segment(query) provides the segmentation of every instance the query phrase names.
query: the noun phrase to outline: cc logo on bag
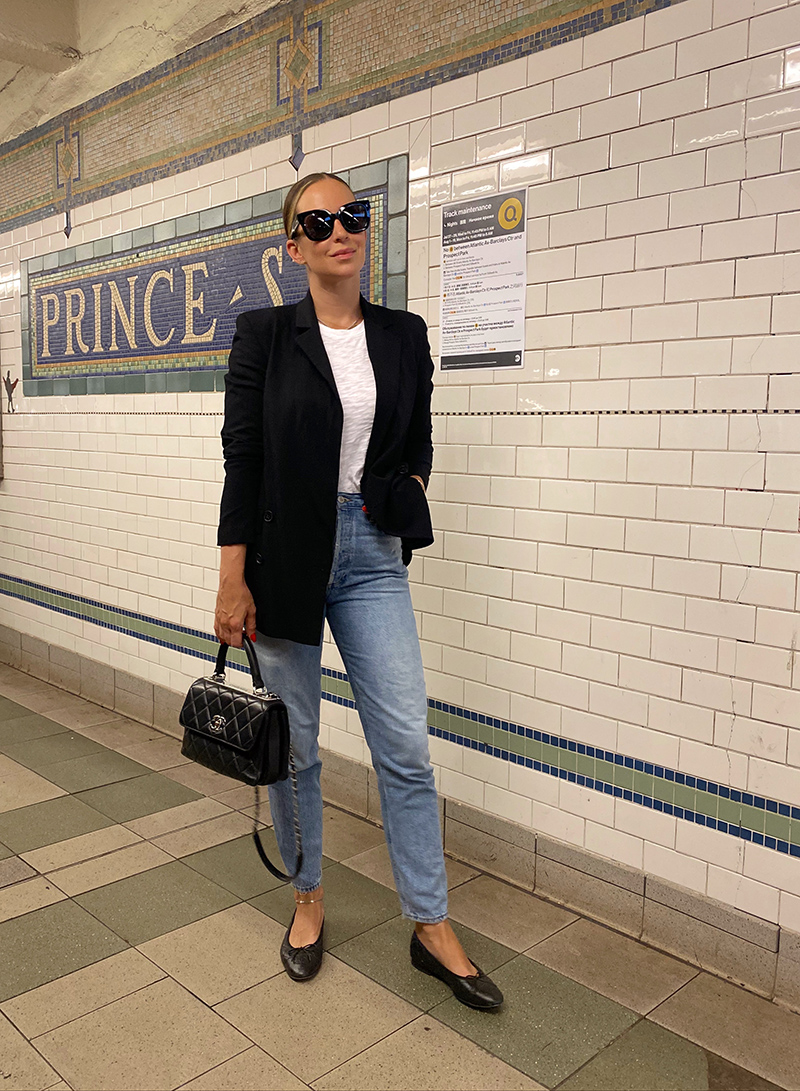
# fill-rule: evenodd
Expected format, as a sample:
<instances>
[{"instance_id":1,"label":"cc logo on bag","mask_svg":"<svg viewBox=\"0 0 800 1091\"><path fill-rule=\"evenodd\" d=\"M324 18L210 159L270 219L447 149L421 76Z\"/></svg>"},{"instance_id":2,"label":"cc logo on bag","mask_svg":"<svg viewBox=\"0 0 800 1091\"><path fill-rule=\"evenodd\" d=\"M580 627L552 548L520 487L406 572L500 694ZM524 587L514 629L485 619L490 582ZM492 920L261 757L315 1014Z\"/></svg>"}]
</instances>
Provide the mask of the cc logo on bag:
<instances>
[{"instance_id":1,"label":"cc logo on bag","mask_svg":"<svg viewBox=\"0 0 800 1091\"><path fill-rule=\"evenodd\" d=\"M216 715L211 721L209 726L211 731L215 733L221 733L226 724L226 719L220 715Z\"/></svg>"}]
</instances>

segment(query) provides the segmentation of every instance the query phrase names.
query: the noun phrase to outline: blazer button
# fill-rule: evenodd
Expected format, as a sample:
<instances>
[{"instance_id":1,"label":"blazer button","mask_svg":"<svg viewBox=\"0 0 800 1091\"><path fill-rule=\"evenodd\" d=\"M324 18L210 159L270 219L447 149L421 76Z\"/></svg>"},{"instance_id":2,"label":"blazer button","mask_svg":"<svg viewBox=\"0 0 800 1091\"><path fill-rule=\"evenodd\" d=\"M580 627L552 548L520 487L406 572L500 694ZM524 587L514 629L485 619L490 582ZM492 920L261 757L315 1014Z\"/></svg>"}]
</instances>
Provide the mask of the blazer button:
<instances>
[{"instance_id":1,"label":"blazer button","mask_svg":"<svg viewBox=\"0 0 800 1091\"><path fill-rule=\"evenodd\" d=\"M257 565L262 565L263 563L263 559L262 555L260 553L256 554L255 560Z\"/></svg>"},{"instance_id":2,"label":"blazer button","mask_svg":"<svg viewBox=\"0 0 800 1091\"><path fill-rule=\"evenodd\" d=\"M264 512L263 520L268 523L272 521L274 516L272 510L268 510Z\"/></svg>"}]
</instances>

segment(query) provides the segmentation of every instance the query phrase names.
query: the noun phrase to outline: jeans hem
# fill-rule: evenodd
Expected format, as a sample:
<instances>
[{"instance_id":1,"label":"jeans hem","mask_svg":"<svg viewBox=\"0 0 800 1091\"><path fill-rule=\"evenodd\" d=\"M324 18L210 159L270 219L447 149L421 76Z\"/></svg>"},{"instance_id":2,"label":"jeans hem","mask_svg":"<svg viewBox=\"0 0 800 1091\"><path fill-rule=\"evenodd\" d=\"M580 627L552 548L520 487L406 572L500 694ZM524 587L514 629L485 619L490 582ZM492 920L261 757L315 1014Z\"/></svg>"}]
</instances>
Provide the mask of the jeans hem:
<instances>
[{"instance_id":1,"label":"jeans hem","mask_svg":"<svg viewBox=\"0 0 800 1091\"><path fill-rule=\"evenodd\" d=\"M434 925L442 923L448 919L448 914L440 915L433 917L422 917L404 908L402 910L403 916L415 923Z\"/></svg>"},{"instance_id":2,"label":"jeans hem","mask_svg":"<svg viewBox=\"0 0 800 1091\"><path fill-rule=\"evenodd\" d=\"M322 882L322 875L320 878L315 884L308 886L299 887L293 884L293 888L297 893L304 894L314 891L321 886Z\"/></svg>"}]
</instances>

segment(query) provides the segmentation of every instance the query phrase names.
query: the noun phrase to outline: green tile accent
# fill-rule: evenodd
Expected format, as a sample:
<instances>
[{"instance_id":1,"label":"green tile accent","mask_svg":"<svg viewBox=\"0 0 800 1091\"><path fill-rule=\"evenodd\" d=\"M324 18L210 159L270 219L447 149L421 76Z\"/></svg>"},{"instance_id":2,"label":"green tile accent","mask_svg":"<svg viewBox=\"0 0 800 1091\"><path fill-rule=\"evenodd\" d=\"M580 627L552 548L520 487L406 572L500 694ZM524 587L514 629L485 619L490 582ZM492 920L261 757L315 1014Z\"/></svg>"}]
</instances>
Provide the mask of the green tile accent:
<instances>
[{"instance_id":1,"label":"green tile accent","mask_svg":"<svg viewBox=\"0 0 800 1091\"><path fill-rule=\"evenodd\" d=\"M614 784L617 768L614 764L603 759L587 759L594 762L595 770L593 775L598 779L610 784Z\"/></svg>"},{"instance_id":2,"label":"green tile accent","mask_svg":"<svg viewBox=\"0 0 800 1091\"><path fill-rule=\"evenodd\" d=\"M78 758L53 764L47 767L47 779L72 793L144 775L152 772L148 768L122 755L109 750Z\"/></svg>"},{"instance_id":3,"label":"green tile accent","mask_svg":"<svg viewBox=\"0 0 800 1091\"><path fill-rule=\"evenodd\" d=\"M0 717L0 752L8 753L8 748L28 741L58 734L65 733L68 729L63 726L19 706L13 706L19 709L20 715L16 717Z\"/></svg>"},{"instance_id":4,"label":"green tile accent","mask_svg":"<svg viewBox=\"0 0 800 1091\"><path fill-rule=\"evenodd\" d=\"M413 925L403 917L396 917L334 948L331 954L423 1010L427 1010L446 999L451 992L442 982L422 974L412 966L407 952ZM514 951L456 922L452 922L455 931L465 949L487 974L493 973L497 968L515 957Z\"/></svg>"},{"instance_id":5,"label":"green tile accent","mask_svg":"<svg viewBox=\"0 0 800 1091\"><path fill-rule=\"evenodd\" d=\"M797 828L800 824L792 822L790 818L770 812L765 813L765 824L764 833L777 839L790 841L793 833L796 839L795 844L799 841L800 828Z\"/></svg>"},{"instance_id":6,"label":"green tile accent","mask_svg":"<svg viewBox=\"0 0 800 1091\"><path fill-rule=\"evenodd\" d=\"M693 810L695 809L695 800L696 790L685 785L675 784L674 793L674 802L675 806Z\"/></svg>"},{"instance_id":7,"label":"green tile accent","mask_svg":"<svg viewBox=\"0 0 800 1091\"><path fill-rule=\"evenodd\" d=\"M200 794L172 779L139 766L145 775L137 776L119 783L109 784L82 792L77 798L116 822L124 823L201 798Z\"/></svg>"},{"instance_id":8,"label":"green tile accent","mask_svg":"<svg viewBox=\"0 0 800 1091\"><path fill-rule=\"evenodd\" d=\"M674 797L674 790L675 786L673 782L660 778L654 778L653 794L655 798L667 803L673 803Z\"/></svg>"},{"instance_id":9,"label":"green tile accent","mask_svg":"<svg viewBox=\"0 0 800 1091\"><path fill-rule=\"evenodd\" d=\"M113 824L113 820L73 796L63 796L40 803L0 814L0 840L18 854L32 850L101 829Z\"/></svg>"},{"instance_id":10,"label":"green tile accent","mask_svg":"<svg viewBox=\"0 0 800 1091\"><path fill-rule=\"evenodd\" d=\"M766 812L757 807L741 804L741 815L740 824L756 832L763 833L765 829L765 818Z\"/></svg>"},{"instance_id":11,"label":"green tile accent","mask_svg":"<svg viewBox=\"0 0 800 1091\"><path fill-rule=\"evenodd\" d=\"M724 798L719 798L717 816L719 821L723 821L732 824L738 825L740 821L741 811L741 804L732 801Z\"/></svg>"},{"instance_id":12,"label":"green tile accent","mask_svg":"<svg viewBox=\"0 0 800 1091\"><path fill-rule=\"evenodd\" d=\"M638 1015L520 954L491 975L493 979L512 1003L508 1003L498 1018L466 1008L451 997L431 1010L431 1015L545 1086L553 1088L640 1019Z\"/></svg>"},{"instance_id":13,"label":"green tile accent","mask_svg":"<svg viewBox=\"0 0 800 1091\"><path fill-rule=\"evenodd\" d=\"M592 778L598 776L595 769L596 761L595 759L584 754L577 754L576 768L577 774Z\"/></svg>"},{"instance_id":14,"label":"green tile accent","mask_svg":"<svg viewBox=\"0 0 800 1091\"><path fill-rule=\"evenodd\" d=\"M30 990L124 950L128 944L73 901L67 900L0 924L0 949L4 953L0 963L0 1002Z\"/></svg>"},{"instance_id":15,"label":"green tile accent","mask_svg":"<svg viewBox=\"0 0 800 1091\"><path fill-rule=\"evenodd\" d=\"M711 1086L708 1081L708 1063L705 1051L698 1046L644 1019L604 1050L577 1073L562 1084L559 1091L605 1091L612 1088L647 1088L674 1089L684 1091L704 1091Z\"/></svg>"},{"instance_id":16,"label":"green tile accent","mask_svg":"<svg viewBox=\"0 0 800 1091\"><path fill-rule=\"evenodd\" d=\"M56 763L100 753L110 754L113 752L83 735L68 731L63 731L52 735L7 745L3 751L13 760L29 769L39 772Z\"/></svg>"},{"instance_id":17,"label":"green tile accent","mask_svg":"<svg viewBox=\"0 0 800 1091\"><path fill-rule=\"evenodd\" d=\"M614 775L614 784L620 788L632 791L634 783L634 770L621 766L615 766Z\"/></svg>"},{"instance_id":18,"label":"green tile accent","mask_svg":"<svg viewBox=\"0 0 800 1091\"><path fill-rule=\"evenodd\" d=\"M90 913L130 943L136 945L234 905L240 900L229 891L223 889L180 861L176 861L140 874L135 875L78 896L75 900Z\"/></svg>"},{"instance_id":19,"label":"green tile accent","mask_svg":"<svg viewBox=\"0 0 800 1091\"><path fill-rule=\"evenodd\" d=\"M251 835L249 835L210 848L183 858L182 862L204 876L242 899L250 899L282 885L280 881L269 873L259 859ZM274 832L270 829L262 831L261 837L268 854L274 860L280 859Z\"/></svg>"},{"instance_id":20,"label":"green tile accent","mask_svg":"<svg viewBox=\"0 0 800 1091\"><path fill-rule=\"evenodd\" d=\"M634 791L642 794L652 796L654 788L655 776L634 770Z\"/></svg>"}]
</instances>

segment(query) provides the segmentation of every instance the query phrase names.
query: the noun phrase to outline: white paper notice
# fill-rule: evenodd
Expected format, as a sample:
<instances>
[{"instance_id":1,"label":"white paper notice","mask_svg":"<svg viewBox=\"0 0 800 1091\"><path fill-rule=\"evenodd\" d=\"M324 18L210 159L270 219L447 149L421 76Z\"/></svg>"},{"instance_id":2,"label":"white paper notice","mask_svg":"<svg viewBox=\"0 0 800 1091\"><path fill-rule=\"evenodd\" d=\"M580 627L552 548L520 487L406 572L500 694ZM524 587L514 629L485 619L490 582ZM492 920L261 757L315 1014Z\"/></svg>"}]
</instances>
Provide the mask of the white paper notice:
<instances>
[{"instance_id":1,"label":"white paper notice","mask_svg":"<svg viewBox=\"0 0 800 1091\"><path fill-rule=\"evenodd\" d=\"M441 370L522 367L525 333L526 260L525 189L516 192L484 197L444 206L442 234L441 363Z\"/></svg>"}]
</instances>

